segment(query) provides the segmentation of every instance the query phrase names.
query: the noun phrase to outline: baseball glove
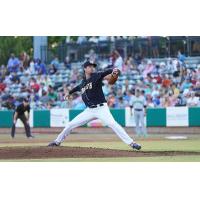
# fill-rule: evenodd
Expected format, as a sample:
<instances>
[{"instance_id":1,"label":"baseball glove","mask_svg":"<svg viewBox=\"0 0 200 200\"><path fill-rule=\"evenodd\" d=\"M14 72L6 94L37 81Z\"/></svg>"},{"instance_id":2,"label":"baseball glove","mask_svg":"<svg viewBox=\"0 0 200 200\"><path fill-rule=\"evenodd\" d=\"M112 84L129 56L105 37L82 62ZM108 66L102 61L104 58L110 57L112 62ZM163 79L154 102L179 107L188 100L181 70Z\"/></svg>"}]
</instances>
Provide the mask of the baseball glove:
<instances>
[{"instance_id":1,"label":"baseball glove","mask_svg":"<svg viewBox=\"0 0 200 200\"><path fill-rule=\"evenodd\" d=\"M114 83L117 81L120 74L120 70L115 68L112 73L111 72L110 78L108 82L110 85L116 84Z\"/></svg>"}]
</instances>

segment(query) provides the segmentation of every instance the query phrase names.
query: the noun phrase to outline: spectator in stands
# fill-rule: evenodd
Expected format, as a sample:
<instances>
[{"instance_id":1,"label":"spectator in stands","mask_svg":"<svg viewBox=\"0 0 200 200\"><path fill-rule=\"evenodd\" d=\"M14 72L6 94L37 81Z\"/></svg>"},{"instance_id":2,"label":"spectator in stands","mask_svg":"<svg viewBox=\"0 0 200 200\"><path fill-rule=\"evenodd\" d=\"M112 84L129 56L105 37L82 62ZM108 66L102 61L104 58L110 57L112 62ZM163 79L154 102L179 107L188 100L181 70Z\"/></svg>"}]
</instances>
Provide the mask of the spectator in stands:
<instances>
[{"instance_id":1,"label":"spectator in stands","mask_svg":"<svg viewBox=\"0 0 200 200\"><path fill-rule=\"evenodd\" d=\"M142 73L144 70L146 66L146 64L145 60L142 60L140 64L137 65L136 63L137 67L137 68L140 74L142 74Z\"/></svg>"},{"instance_id":2,"label":"spectator in stands","mask_svg":"<svg viewBox=\"0 0 200 200\"><path fill-rule=\"evenodd\" d=\"M126 60L123 66L123 70L121 71L126 72L130 72L132 70L136 69L136 66L134 65L134 61L131 55L129 55Z\"/></svg>"},{"instance_id":3,"label":"spectator in stands","mask_svg":"<svg viewBox=\"0 0 200 200\"><path fill-rule=\"evenodd\" d=\"M197 77L197 79L200 79L200 64L198 64L197 67L196 71Z\"/></svg>"},{"instance_id":4,"label":"spectator in stands","mask_svg":"<svg viewBox=\"0 0 200 200\"><path fill-rule=\"evenodd\" d=\"M199 79L196 83L196 84L193 89L193 92L194 90L196 94L199 98L200 96L200 81Z\"/></svg>"},{"instance_id":5,"label":"spectator in stands","mask_svg":"<svg viewBox=\"0 0 200 200\"><path fill-rule=\"evenodd\" d=\"M173 62L171 58L170 57L167 61L167 66L166 64L167 71L168 73L173 74L177 71L177 65L173 64Z\"/></svg>"},{"instance_id":6,"label":"spectator in stands","mask_svg":"<svg viewBox=\"0 0 200 200\"><path fill-rule=\"evenodd\" d=\"M47 86L46 88L45 83L41 82L43 83L40 83L40 88L38 92L39 97L42 97L45 91L47 94Z\"/></svg>"},{"instance_id":7,"label":"spectator in stands","mask_svg":"<svg viewBox=\"0 0 200 200\"><path fill-rule=\"evenodd\" d=\"M129 107L130 104L129 103L133 95L132 92L133 94L132 90L127 90L129 91L125 92L123 97L124 101L126 107Z\"/></svg>"},{"instance_id":8,"label":"spectator in stands","mask_svg":"<svg viewBox=\"0 0 200 200\"><path fill-rule=\"evenodd\" d=\"M157 96L152 99L152 103L154 104L154 107L160 107L161 101L160 100L160 96Z\"/></svg>"},{"instance_id":9,"label":"spectator in stands","mask_svg":"<svg viewBox=\"0 0 200 200\"><path fill-rule=\"evenodd\" d=\"M141 64L142 60L142 58L141 54L137 53L136 53L134 57L135 64L137 65Z\"/></svg>"},{"instance_id":10,"label":"spectator in stands","mask_svg":"<svg viewBox=\"0 0 200 200\"><path fill-rule=\"evenodd\" d=\"M12 53L10 56L9 60L8 61L7 67L9 72L18 72L19 68L20 61L19 60L16 56L15 58L15 55Z\"/></svg>"},{"instance_id":11,"label":"spectator in stands","mask_svg":"<svg viewBox=\"0 0 200 200\"><path fill-rule=\"evenodd\" d=\"M17 82L16 81L20 82L19 76L18 76L16 72L12 72L9 77L11 78L9 79L13 82Z\"/></svg>"},{"instance_id":12,"label":"spectator in stands","mask_svg":"<svg viewBox=\"0 0 200 200\"><path fill-rule=\"evenodd\" d=\"M121 88L118 88L116 96L116 98L119 98L123 96L123 93Z\"/></svg>"},{"instance_id":13,"label":"spectator in stands","mask_svg":"<svg viewBox=\"0 0 200 200\"><path fill-rule=\"evenodd\" d=\"M52 81L49 76L45 75L44 78L43 82L47 88L49 85L53 85Z\"/></svg>"},{"instance_id":14,"label":"spectator in stands","mask_svg":"<svg viewBox=\"0 0 200 200\"><path fill-rule=\"evenodd\" d=\"M151 95L152 91L151 86L149 83L147 83L143 91L144 91L146 95Z\"/></svg>"},{"instance_id":15,"label":"spectator in stands","mask_svg":"<svg viewBox=\"0 0 200 200\"><path fill-rule=\"evenodd\" d=\"M123 99L122 95L121 97L117 98L116 105L115 103L115 108L121 109L125 108L126 105L124 100Z\"/></svg>"},{"instance_id":16,"label":"spectator in stands","mask_svg":"<svg viewBox=\"0 0 200 200\"><path fill-rule=\"evenodd\" d=\"M40 59L36 59L35 62L35 72L40 75L48 73L46 71L46 65L43 63L42 63Z\"/></svg>"},{"instance_id":17,"label":"spectator in stands","mask_svg":"<svg viewBox=\"0 0 200 200\"><path fill-rule=\"evenodd\" d=\"M6 85L7 84L3 83L3 79L1 79L0 82L0 92L4 91L6 87Z\"/></svg>"},{"instance_id":18,"label":"spectator in stands","mask_svg":"<svg viewBox=\"0 0 200 200\"><path fill-rule=\"evenodd\" d=\"M32 92L37 93L39 91L40 87L40 86L37 82L35 78L31 78L30 81L30 87Z\"/></svg>"},{"instance_id":19,"label":"spectator in stands","mask_svg":"<svg viewBox=\"0 0 200 200\"><path fill-rule=\"evenodd\" d=\"M59 69L60 65L59 60L57 56L56 55L52 61L51 60L51 64L57 71Z\"/></svg>"},{"instance_id":20,"label":"spectator in stands","mask_svg":"<svg viewBox=\"0 0 200 200\"><path fill-rule=\"evenodd\" d=\"M145 80L144 79L145 84L147 84L151 87L152 87L154 83L153 84L153 79L151 75L151 73L148 73Z\"/></svg>"},{"instance_id":21,"label":"spectator in stands","mask_svg":"<svg viewBox=\"0 0 200 200\"><path fill-rule=\"evenodd\" d=\"M169 75L165 74L163 76L162 83L162 87L168 89L170 86L172 82Z\"/></svg>"},{"instance_id":22,"label":"spectator in stands","mask_svg":"<svg viewBox=\"0 0 200 200\"><path fill-rule=\"evenodd\" d=\"M172 91L169 91L168 94L169 99L170 103L170 106L173 107L177 104L177 96L175 95L173 95Z\"/></svg>"},{"instance_id":23,"label":"spectator in stands","mask_svg":"<svg viewBox=\"0 0 200 200\"><path fill-rule=\"evenodd\" d=\"M23 97L27 97L30 91L26 85L24 84L26 83L21 83L20 89L20 93Z\"/></svg>"},{"instance_id":24,"label":"spectator in stands","mask_svg":"<svg viewBox=\"0 0 200 200\"><path fill-rule=\"evenodd\" d=\"M146 105L148 108L152 108L155 107L153 102L152 99L151 95L147 95L146 98Z\"/></svg>"},{"instance_id":25,"label":"spectator in stands","mask_svg":"<svg viewBox=\"0 0 200 200\"><path fill-rule=\"evenodd\" d=\"M177 56L178 60L182 62L183 63L184 63L186 58L184 54L183 55L179 49Z\"/></svg>"},{"instance_id":26,"label":"spectator in stands","mask_svg":"<svg viewBox=\"0 0 200 200\"><path fill-rule=\"evenodd\" d=\"M81 96L79 96L75 94L74 95L74 100L72 102L71 106L75 109L85 109L85 105L82 100Z\"/></svg>"},{"instance_id":27,"label":"spectator in stands","mask_svg":"<svg viewBox=\"0 0 200 200\"><path fill-rule=\"evenodd\" d=\"M46 65L42 62L39 60L39 64L38 62L39 66L38 73L39 75L43 75L47 74L46 67Z\"/></svg>"},{"instance_id":28,"label":"spectator in stands","mask_svg":"<svg viewBox=\"0 0 200 200\"><path fill-rule=\"evenodd\" d=\"M187 99L187 106L191 107L195 107L199 105L199 97L197 97L196 98L195 93L193 90L190 94L192 95Z\"/></svg>"},{"instance_id":29,"label":"spectator in stands","mask_svg":"<svg viewBox=\"0 0 200 200\"><path fill-rule=\"evenodd\" d=\"M64 66L65 64L66 69L71 70L71 65L70 58L67 56L66 55L64 62Z\"/></svg>"},{"instance_id":30,"label":"spectator in stands","mask_svg":"<svg viewBox=\"0 0 200 200\"><path fill-rule=\"evenodd\" d=\"M175 59L165 59L161 62L148 60L142 59L140 54L134 54L134 59L130 56L129 56L123 60L119 52L114 51L109 61L102 60L106 57L100 55L100 56L93 51L87 53L87 59L95 59L99 64L102 69L108 65L111 66L119 65L122 70L122 74L118 82L113 87L105 82L103 86L103 90L108 101L111 107L122 107L128 105L132 91L136 86L144 90L145 90L145 97L148 102L149 106L153 106L157 107L164 106L184 106L191 98L190 96L192 91L195 91L196 97L200 95L200 65L193 64L190 66L179 53L179 57ZM82 75L78 63L71 64L67 56L63 66L55 57L48 69L48 75L45 74L46 66L41 66L41 62L39 59L31 60L27 54L25 53L21 54L19 59L14 56L8 63L11 65L14 61L18 64L17 67L10 67L10 72L3 64L0 68L0 96L2 103L2 107L5 105L10 108L13 103L17 104L21 96L26 96L31 94L33 99L32 105L36 108L69 107L72 105L63 100L63 93L65 93L79 81ZM75 96L73 104L76 108L82 107L82 101ZM104 42L97 44L102 47L101 51L103 52L106 43ZM48 88L50 84L54 89L53 93L50 92L50 96L49 95ZM102 36L99 41L108 41L110 38ZM89 42L93 42L96 43L96 37L90 37ZM50 98L51 96L55 97L54 93L58 93L56 98ZM121 105L121 97L123 100L125 105ZM31 79L35 76L36 83ZM58 63L61 67L56 67ZM66 82L65 86L61 83ZM122 36L117 38L121 40Z\"/></svg>"},{"instance_id":31,"label":"spectator in stands","mask_svg":"<svg viewBox=\"0 0 200 200\"><path fill-rule=\"evenodd\" d=\"M51 64L48 71L48 74L51 75L55 74L57 72L57 68L53 65Z\"/></svg>"},{"instance_id":32,"label":"spectator in stands","mask_svg":"<svg viewBox=\"0 0 200 200\"><path fill-rule=\"evenodd\" d=\"M48 105L46 104L50 101L50 97L48 95L47 90L46 92L43 88L40 98L40 102L45 105ZM39 93L39 95L40 95L40 94Z\"/></svg>"},{"instance_id":33,"label":"spectator in stands","mask_svg":"<svg viewBox=\"0 0 200 200\"><path fill-rule=\"evenodd\" d=\"M119 69L121 71L122 71L123 65L123 60L121 56L117 50L116 49L113 53L114 61L113 67L115 67Z\"/></svg>"},{"instance_id":34,"label":"spectator in stands","mask_svg":"<svg viewBox=\"0 0 200 200\"><path fill-rule=\"evenodd\" d=\"M26 71L23 76L20 77L20 82L26 84L27 86L30 78L28 73L26 72L28 71Z\"/></svg>"},{"instance_id":35,"label":"spectator in stands","mask_svg":"<svg viewBox=\"0 0 200 200\"><path fill-rule=\"evenodd\" d=\"M115 96L111 94L112 95L109 95L107 102L109 107L112 108L114 108L116 103L116 101Z\"/></svg>"},{"instance_id":36,"label":"spectator in stands","mask_svg":"<svg viewBox=\"0 0 200 200\"><path fill-rule=\"evenodd\" d=\"M166 68L166 63L165 62L161 62L159 65L159 73L163 75L164 74L168 74L169 72L167 66Z\"/></svg>"},{"instance_id":37,"label":"spectator in stands","mask_svg":"<svg viewBox=\"0 0 200 200\"><path fill-rule=\"evenodd\" d=\"M144 70L143 73L143 77L145 78L148 76L146 75L150 73L154 70L154 66L151 60L148 60L147 65L146 65Z\"/></svg>"},{"instance_id":38,"label":"spectator in stands","mask_svg":"<svg viewBox=\"0 0 200 200\"><path fill-rule=\"evenodd\" d=\"M20 57L21 67L25 70L28 68L30 59L29 55L25 52L22 52L20 55Z\"/></svg>"},{"instance_id":39,"label":"spectator in stands","mask_svg":"<svg viewBox=\"0 0 200 200\"><path fill-rule=\"evenodd\" d=\"M129 92L127 91L131 91L133 88L132 84L130 84L128 79L126 79L122 87L122 92L123 94Z\"/></svg>"},{"instance_id":40,"label":"spectator in stands","mask_svg":"<svg viewBox=\"0 0 200 200\"><path fill-rule=\"evenodd\" d=\"M29 65L29 66L25 71L26 73L31 74L35 74L35 65L34 60L31 59Z\"/></svg>"},{"instance_id":41,"label":"spectator in stands","mask_svg":"<svg viewBox=\"0 0 200 200\"><path fill-rule=\"evenodd\" d=\"M54 90L54 88L50 85L49 84L48 92L48 96L50 99L51 100L53 101L51 102L55 102L57 99L57 94Z\"/></svg>"},{"instance_id":42,"label":"spectator in stands","mask_svg":"<svg viewBox=\"0 0 200 200\"><path fill-rule=\"evenodd\" d=\"M181 89L180 87L181 91L185 92L183 91L189 89L192 85L191 81L190 83L190 79L188 76L182 84L181 85Z\"/></svg>"},{"instance_id":43,"label":"spectator in stands","mask_svg":"<svg viewBox=\"0 0 200 200\"><path fill-rule=\"evenodd\" d=\"M158 87L158 85L154 85L153 88L151 95L153 99L154 99L158 97L160 93Z\"/></svg>"},{"instance_id":44,"label":"spectator in stands","mask_svg":"<svg viewBox=\"0 0 200 200\"><path fill-rule=\"evenodd\" d=\"M163 100L162 98L161 106L164 107L171 107L172 105L172 101L171 103L170 99L168 95L164 95Z\"/></svg>"},{"instance_id":45,"label":"spectator in stands","mask_svg":"<svg viewBox=\"0 0 200 200\"><path fill-rule=\"evenodd\" d=\"M179 96L180 92L179 88L178 90L177 84L173 83L171 86L172 94L176 96L177 98Z\"/></svg>"}]
</instances>

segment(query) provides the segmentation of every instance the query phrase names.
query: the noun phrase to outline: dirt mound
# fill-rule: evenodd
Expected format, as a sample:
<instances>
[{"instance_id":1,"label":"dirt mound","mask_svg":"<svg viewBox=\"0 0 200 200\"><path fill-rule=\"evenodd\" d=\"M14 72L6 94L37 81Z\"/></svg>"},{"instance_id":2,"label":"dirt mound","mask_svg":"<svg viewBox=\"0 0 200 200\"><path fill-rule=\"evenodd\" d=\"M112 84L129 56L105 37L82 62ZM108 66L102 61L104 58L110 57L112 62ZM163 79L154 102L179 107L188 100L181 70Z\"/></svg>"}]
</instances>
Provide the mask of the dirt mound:
<instances>
[{"instance_id":1,"label":"dirt mound","mask_svg":"<svg viewBox=\"0 0 200 200\"><path fill-rule=\"evenodd\" d=\"M145 157L166 156L188 155L200 155L200 152L196 152L174 151L131 151L121 150L105 149L97 148L75 147L2 147L4 148L0 148L0 159L32 159L53 158L92 158L125 157Z\"/></svg>"}]
</instances>

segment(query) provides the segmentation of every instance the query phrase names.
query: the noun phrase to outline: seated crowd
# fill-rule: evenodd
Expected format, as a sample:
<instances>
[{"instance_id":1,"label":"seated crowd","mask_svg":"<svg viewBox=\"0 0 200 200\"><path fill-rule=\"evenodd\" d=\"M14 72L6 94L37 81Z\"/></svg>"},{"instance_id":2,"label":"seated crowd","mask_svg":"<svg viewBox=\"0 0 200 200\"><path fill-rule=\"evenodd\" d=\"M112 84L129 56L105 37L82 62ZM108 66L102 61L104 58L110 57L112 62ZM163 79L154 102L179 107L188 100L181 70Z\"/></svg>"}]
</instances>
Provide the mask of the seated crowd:
<instances>
[{"instance_id":1,"label":"seated crowd","mask_svg":"<svg viewBox=\"0 0 200 200\"><path fill-rule=\"evenodd\" d=\"M90 59L98 63L98 70L103 70L108 67L118 67L122 72L116 84L110 86L105 80L103 83L103 90L108 102L109 107L114 108L124 108L128 106L131 98L134 94L136 88L141 89L146 101L147 107L161 107L184 106L200 106L199 96L200 96L200 64L192 65L185 63L186 58L179 52L178 57L173 59L169 58L163 62L158 62L153 59L143 59L137 56L124 58L121 57L118 51L114 51L107 60L100 60L93 52ZM9 59L7 65L0 65L0 110L12 109L20 103L24 97L29 97L31 108L36 109L66 108L81 109L85 107L79 94L74 94L72 101L65 101L64 96L67 92L79 83L82 78L83 70L81 66L82 62L74 63L70 63L68 56L63 63L56 56L48 66L39 59L30 59L26 52L17 57L12 53Z\"/></svg>"}]
</instances>

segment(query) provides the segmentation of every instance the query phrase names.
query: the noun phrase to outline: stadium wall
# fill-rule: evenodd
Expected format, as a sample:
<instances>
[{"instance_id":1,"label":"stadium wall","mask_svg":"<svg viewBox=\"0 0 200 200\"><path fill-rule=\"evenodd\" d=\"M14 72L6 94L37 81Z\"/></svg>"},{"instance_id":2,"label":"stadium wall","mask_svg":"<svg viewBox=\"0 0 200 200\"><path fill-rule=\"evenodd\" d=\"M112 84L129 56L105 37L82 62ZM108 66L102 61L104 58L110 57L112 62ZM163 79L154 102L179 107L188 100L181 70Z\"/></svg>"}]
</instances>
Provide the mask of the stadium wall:
<instances>
[{"instance_id":1,"label":"stadium wall","mask_svg":"<svg viewBox=\"0 0 200 200\"><path fill-rule=\"evenodd\" d=\"M145 122L148 127L196 127L200 126L200 107L187 108L189 107L170 107L168 108L147 108L147 114L145 118ZM54 127L65 127L66 123L71 120L79 114L83 110L63 109L52 109L50 110L31 110L30 114L30 118L29 122L31 127L47 127L45 128ZM111 112L117 122L123 126L130 127L135 126L134 120L134 116L130 116L130 108L124 109L111 109ZM0 111L0 128L10 128L12 125L12 121L13 111ZM84 126L93 127L97 127L106 126L99 120L93 120ZM17 127L23 127L23 125L19 119L17 122Z\"/></svg>"}]
</instances>

